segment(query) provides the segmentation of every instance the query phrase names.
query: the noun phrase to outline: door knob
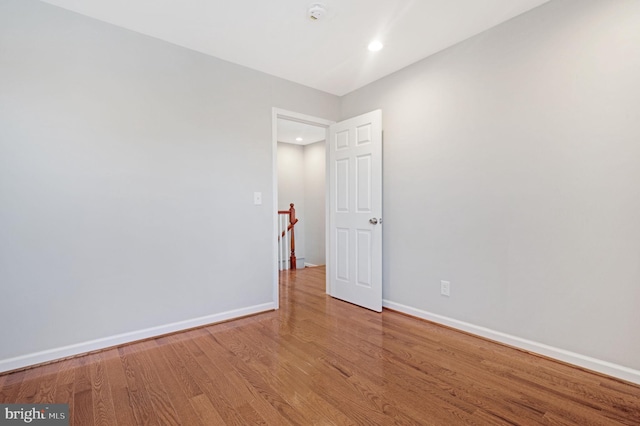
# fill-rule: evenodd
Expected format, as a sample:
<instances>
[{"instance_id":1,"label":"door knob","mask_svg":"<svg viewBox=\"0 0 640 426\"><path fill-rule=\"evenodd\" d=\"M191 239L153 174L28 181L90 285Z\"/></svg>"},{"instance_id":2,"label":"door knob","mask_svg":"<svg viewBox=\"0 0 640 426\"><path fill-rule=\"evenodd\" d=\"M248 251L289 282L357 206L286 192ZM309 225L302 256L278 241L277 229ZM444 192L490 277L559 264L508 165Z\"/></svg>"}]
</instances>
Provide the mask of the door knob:
<instances>
[{"instance_id":1,"label":"door knob","mask_svg":"<svg viewBox=\"0 0 640 426\"><path fill-rule=\"evenodd\" d=\"M370 223L374 225L378 224L378 219L374 218L371 218L369 221Z\"/></svg>"}]
</instances>

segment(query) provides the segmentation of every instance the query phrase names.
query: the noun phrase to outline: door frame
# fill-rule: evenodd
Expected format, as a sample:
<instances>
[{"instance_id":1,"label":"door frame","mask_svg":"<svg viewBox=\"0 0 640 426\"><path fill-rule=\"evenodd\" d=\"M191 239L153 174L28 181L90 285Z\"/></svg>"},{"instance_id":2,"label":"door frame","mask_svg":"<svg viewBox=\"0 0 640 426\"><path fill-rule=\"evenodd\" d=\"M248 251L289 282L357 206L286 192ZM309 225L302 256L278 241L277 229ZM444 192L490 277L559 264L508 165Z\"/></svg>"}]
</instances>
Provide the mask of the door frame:
<instances>
[{"instance_id":1,"label":"door frame","mask_svg":"<svg viewBox=\"0 0 640 426\"><path fill-rule=\"evenodd\" d=\"M328 199L329 193L329 184L328 167L329 161L328 154L328 136L329 126L335 123L335 121L273 107L272 110L272 187L273 185L272 198L273 236L278 235L278 170L277 153L278 119L288 120L325 128L325 227L325 259L329 259L328 229L329 211ZM279 272L277 264L278 262L278 244L276 238L272 238L273 297L275 309L279 309ZM329 280L326 280L326 290L327 294L331 294ZM327 269L327 276L329 276L329 264L325 261Z\"/></svg>"}]
</instances>

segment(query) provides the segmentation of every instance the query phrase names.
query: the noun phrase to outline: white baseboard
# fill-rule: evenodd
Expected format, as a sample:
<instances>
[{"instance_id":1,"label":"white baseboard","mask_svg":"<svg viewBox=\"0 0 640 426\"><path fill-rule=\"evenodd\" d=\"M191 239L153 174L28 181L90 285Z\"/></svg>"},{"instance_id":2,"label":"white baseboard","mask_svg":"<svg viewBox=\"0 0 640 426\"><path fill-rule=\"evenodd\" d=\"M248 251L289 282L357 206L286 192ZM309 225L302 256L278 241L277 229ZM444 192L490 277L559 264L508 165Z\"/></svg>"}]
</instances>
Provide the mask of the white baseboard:
<instances>
[{"instance_id":1,"label":"white baseboard","mask_svg":"<svg viewBox=\"0 0 640 426\"><path fill-rule=\"evenodd\" d=\"M450 327L530 352L538 354L584 368L640 385L640 371L612 363L554 347L472 324L450 318L387 300L383 300L383 306L390 309L406 314Z\"/></svg>"},{"instance_id":2,"label":"white baseboard","mask_svg":"<svg viewBox=\"0 0 640 426\"><path fill-rule=\"evenodd\" d=\"M313 264L305 262L304 265L306 267L317 267L318 265Z\"/></svg>"},{"instance_id":3,"label":"white baseboard","mask_svg":"<svg viewBox=\"0 0 640 426\"><path fill-rule=\"evenodd\" d=\"M255 314L276 309L276 305L271 302L263 304L196 318L159 326L112 336L29 354L7 359L0 360L0 373L78 355L150 338L206 325L220 322Z\"/></svg>"}]
</instances>

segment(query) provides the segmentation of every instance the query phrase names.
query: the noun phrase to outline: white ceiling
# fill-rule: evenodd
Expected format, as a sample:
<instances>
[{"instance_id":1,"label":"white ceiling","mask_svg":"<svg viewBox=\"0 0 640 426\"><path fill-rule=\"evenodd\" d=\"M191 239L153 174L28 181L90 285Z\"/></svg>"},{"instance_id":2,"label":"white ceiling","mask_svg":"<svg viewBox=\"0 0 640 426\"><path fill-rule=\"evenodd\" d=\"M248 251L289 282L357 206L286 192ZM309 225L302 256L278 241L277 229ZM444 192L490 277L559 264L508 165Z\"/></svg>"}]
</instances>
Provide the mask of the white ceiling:
<instances>
[{"instance_id":1,"label":"white ceiling","mask_svg":"<svg viewBox=\"0 0 640 426\"><path fill-rule=\"evenodd\" d=\"M301 84L341 96L544 3L549 0L237 0L41 0L82 14ZM313 21L307 15L308 6L317 2L325 3L328 12L324 19ZM385 44L384 49L373 54L365 48L376 37Z\"/></svg>"},{"instance_id":2,"label":"white ceiling","mask_svg":"<svg viewBox=\"0 0 640 426\"><path fill-rule=\"evenodd\" d=\"M326 138L326 128L311 125L283 119L277 119L277 138L278 142L282 142L300 145L307 145L315 142L324 141ZM303 139L298 142L297 138Z\"/></svg>"}]
</instances>

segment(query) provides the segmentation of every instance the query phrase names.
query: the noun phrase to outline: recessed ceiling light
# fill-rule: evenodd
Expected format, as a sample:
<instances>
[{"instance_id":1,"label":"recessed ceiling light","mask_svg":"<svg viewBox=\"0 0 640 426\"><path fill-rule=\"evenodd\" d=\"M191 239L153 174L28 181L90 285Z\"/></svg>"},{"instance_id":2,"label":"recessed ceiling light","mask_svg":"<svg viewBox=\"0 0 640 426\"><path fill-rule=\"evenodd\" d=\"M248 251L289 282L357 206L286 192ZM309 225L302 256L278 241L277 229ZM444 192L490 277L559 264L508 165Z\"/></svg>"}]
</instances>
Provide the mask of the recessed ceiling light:
<instances>
[{"instance_id":1,"label":"recessed ceiling light","mask_svg":"<svg viewBox=\"0 0 640 426\"><path fill-rule=\"evenodd\" d=\"M372 41L368 46L368 50L374 52L381 50L384 46L383 45L380 41L376 40L374 41Z\"/></svg>"},{"instance_id":2,"label":"recessed ceiling light","mask_svg":"<svg viewBox=\"0 0 640 426\"><path fill-rule=\"evenodd\" d=\"M304 140L302 139L304 138L298 137L297 136L296 141L300 142Z\"/></svg>"}]
</instances>

